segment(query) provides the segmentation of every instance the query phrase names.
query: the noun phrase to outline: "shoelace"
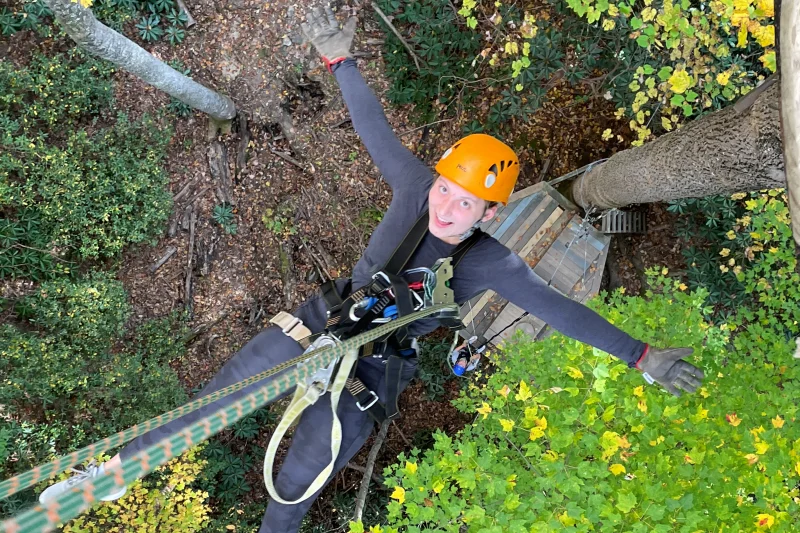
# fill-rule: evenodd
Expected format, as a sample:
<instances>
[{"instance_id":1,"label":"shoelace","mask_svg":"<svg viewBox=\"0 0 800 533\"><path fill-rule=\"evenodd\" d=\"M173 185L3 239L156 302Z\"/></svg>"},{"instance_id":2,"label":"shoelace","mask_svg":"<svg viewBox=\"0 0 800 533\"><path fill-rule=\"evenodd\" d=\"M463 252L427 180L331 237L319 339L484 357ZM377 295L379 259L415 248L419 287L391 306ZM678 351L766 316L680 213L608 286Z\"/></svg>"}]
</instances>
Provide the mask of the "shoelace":
<instances>
[{"instance_id":1,"label":"shoelace","mask_svg":"<svg viewBox=\"0 0 800 533\"><path fill-rule=\"evenodd\" d=\"M97 471L100 467L94 464L94 460L87 465L86 470L81 470L74 468L69 468L76 476L70 477L67 481L67 486L71 487L89 478L94 477Z\"/></svg>"}]
</instances>

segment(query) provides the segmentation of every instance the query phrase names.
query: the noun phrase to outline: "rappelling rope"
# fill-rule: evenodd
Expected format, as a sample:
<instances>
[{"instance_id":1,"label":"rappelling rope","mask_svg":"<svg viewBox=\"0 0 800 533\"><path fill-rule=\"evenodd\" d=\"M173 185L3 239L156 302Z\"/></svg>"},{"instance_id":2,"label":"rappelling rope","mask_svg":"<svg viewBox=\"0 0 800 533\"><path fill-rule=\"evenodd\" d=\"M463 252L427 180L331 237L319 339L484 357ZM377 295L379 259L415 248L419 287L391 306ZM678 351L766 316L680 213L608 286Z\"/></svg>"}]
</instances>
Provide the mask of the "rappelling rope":
<instances>
[{"instance_id":1,"label":"rappelling rope","mask_svg":"<svg viewBox=\"0 0 800 533\"><path fill-rule=\"evenodd\" d=\"M195 446L301 383L305 383L318 370L326 368L339 358L367 343L390 333L396 329L432 314L449 309L457 312L457 306L451 303L434 305L384 324L336 345L307 353L246 381L256 381L290 368L295 368L268 382L230 405L204 417L182 431L164 439L126 460L122 466L108 470L105 474L83 482L44 505L39 504L0 524L4 533L44 533L73 518L88 508L102 496L112 493L140 478L187 450ZM44 470L52 471L55 464L69 464L75 454L71 454L16 477L20 479L42 478ZM109 441L122 443L120 435L135 435L142 424L78 451L108 449L114 445L103 447ZM247 385L228 387L219 391L218 399ZM181 413L184 414L212 401L204 397L205 403L199 403ZM8 480L9 486L23 487L20 481L13 484ZM164 417L182 410L178 409L167 413ZM34 470L38 472L38 477L33 475Z\"/></svg>"}]
</instances>

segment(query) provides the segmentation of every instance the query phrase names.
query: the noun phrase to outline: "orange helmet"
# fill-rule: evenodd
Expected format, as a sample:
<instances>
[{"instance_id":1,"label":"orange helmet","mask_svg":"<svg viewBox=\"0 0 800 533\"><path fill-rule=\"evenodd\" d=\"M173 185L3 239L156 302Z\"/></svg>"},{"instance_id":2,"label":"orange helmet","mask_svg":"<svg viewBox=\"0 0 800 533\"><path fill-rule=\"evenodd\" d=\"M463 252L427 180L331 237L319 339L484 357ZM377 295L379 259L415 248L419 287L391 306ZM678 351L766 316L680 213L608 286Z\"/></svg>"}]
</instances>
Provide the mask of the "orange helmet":
<instances>
[{"instance_id":1,"label":"orange helmet","mask_svg":"<svg viewBox=\"0 0 800 533\"><path fill-rule=\"evenodd\" d=\"M458 141L444 153L435 168L438 173L476 196L489 202L499 202L506 205L514 187L519 174L519 161L514 151L506 144L491 136L483 134L472 134Z\"/></svg>"}]
</instances>

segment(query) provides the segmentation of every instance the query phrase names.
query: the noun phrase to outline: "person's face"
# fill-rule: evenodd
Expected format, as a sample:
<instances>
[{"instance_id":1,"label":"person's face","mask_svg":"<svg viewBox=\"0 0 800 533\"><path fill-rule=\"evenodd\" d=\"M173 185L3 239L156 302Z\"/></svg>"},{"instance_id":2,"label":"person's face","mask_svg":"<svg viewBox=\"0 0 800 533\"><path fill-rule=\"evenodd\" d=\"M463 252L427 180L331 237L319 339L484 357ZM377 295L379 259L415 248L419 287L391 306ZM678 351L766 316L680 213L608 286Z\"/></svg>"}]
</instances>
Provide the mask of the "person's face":
<instances>
[{"instance_id":1,"label":"person's face","mask_svg":"<svg viewBox=\"0 0 800 533\"><path fill-rule=\"evenodd\" d=\"M442 176L438 176L429 192L429 231L438 238L451 244L456 244L460 242L460 237L479 221L484 222L494 217L497 210L496 206L487 209L487 202L474 195Z\"/></svg>"}]
</instances>

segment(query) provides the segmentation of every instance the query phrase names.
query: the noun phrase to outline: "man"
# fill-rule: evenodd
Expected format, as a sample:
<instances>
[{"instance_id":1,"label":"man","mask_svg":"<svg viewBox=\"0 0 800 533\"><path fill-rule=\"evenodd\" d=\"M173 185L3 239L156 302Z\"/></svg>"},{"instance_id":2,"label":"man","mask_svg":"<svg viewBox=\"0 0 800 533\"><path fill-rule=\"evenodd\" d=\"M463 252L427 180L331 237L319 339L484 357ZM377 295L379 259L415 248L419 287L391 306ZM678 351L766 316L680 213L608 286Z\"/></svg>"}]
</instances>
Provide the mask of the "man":
<instances>
[{"instance_id":1,"label":"man","mask_svg":"<svg viewBox=\"0 0 800 533\"><path fill-rule=\"evenodd\" d=\"M356 130L393 193L391 205L371 237L364 254L353 269L352 286L356 288L368 285L421 215L428 212L428 230L407 264L407 268L430 267L439 259L450 256L484 222L494 218L499 204L506 204L519 174L519 163L511 147L487 135L470 135L449 148L436 166L437 176L398 141L385 117L381 106L360 75L349 49L354 35L355 18L340 29L332 11L316 8L301 27L339 84ZM691 354L691 349L653 349L616 328L593 311L563 296L543 283L521 258L492 238L481 234L454 270L451 286L459 304L487 289L493 290L563 333L612 354L645 373L674 393L694 391L704 377L701 371L682 359ZM278 493L287 500L297 500L331 460L328 438L332 417L330 406L322 400L306 409L293 435L291 445L275 484ZM201 392L203 396L273 367L303 353L303 348L276 326L262 331L231 359ZM123 460L254 390L258 383L135 439L107 463L51 487L39 497L43 501L63 492L82 480L118 466ZM372 432L374 422L352 397L344 395L337 410L342 427L341 447L331 478L357 453ZM270 500L259 533L296 532L318 493L292 506ZM388 395L382 357L364 357L357 366L357 377L384 402ZM293 313L314 333L326 328L326 304L319 293ZM403 390L415 373L416 360L414 356L403 359L399 379L399 389ZM427 333L438 327L436 320L425 319L408 326L412 338ZM111 501L124 495L124 490L102 499Z\"/></svg>"}]
</instances>

